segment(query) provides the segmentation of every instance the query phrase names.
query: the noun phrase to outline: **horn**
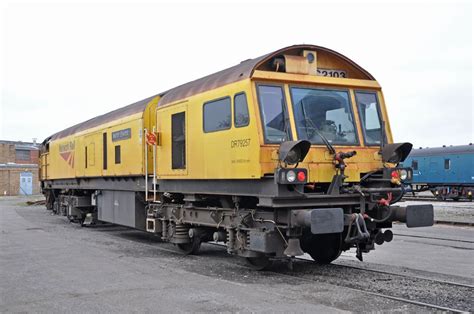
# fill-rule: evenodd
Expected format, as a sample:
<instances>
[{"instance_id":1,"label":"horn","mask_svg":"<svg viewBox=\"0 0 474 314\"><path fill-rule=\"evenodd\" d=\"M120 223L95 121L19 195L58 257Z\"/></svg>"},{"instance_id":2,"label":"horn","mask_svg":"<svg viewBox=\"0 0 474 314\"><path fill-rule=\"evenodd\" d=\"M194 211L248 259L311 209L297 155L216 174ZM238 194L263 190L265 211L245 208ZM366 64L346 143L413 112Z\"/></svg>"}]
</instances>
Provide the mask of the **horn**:
<instances>
[{"instance_id":1,"label":"horn","mask_svg":"<svg viewBox=\"0 0 474 314\"><path fill-rule=\"evenodd\" d=\"M288 245L284 252L285 255L288 256L292 256L290 257L304 255L304 253L301 248L300 244L300 240L297 238L290 238L288 241Z\"/></svg>"}]
</instances>

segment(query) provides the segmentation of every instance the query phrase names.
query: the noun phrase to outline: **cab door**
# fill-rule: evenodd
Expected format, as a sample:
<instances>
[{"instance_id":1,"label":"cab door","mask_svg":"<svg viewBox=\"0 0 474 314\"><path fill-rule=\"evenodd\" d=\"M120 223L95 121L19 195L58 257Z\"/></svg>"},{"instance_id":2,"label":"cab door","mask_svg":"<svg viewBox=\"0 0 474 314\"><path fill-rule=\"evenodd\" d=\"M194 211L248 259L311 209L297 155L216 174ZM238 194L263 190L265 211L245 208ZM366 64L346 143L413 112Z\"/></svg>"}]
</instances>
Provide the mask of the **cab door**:
<instances>
[{"instance_id":1,"label":"cab door","mask_svg":"<svg viewBox=\"0 0 474 314\"><path fill-rule=\"evenodd\" d=\"M157 110L157 130L161 141L157 147L157 173L160 178L167 177L173 177L186 176L188 173L188 146L187 142L188 138L188 128L187 105L184 104Z\"/></svg>"}]
</instances>

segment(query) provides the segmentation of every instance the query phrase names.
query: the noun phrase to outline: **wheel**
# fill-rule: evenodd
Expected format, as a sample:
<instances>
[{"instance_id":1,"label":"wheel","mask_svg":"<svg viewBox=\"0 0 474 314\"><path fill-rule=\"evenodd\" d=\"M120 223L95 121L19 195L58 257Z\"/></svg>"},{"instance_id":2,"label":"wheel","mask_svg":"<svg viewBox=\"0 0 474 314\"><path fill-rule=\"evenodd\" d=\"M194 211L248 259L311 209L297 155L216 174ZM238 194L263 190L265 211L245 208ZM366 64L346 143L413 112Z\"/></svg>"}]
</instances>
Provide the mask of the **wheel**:
<instances>
[{"instance_id":1,"label":"wheel","mask_svg":"<svg viewBox=\"0 0 474 314\"><path fill-rule=\"evenodd\" d=\"M248 257L247 256L246 261L249 267L251 268L258 271L263 270L269 267L272 263L269 258L270 257L264 256L260 256L258 257Z\"/></svg>"},{"instance_id":2,"label":"wheel","mask_svg":"<svg viewBox=\"0 0 474 314\"><path fill-rule=\"evenodd\" d=\"M201 246L201 239L198 237L193 237L193 238L190 243L187 243L177 244L178 248L186 255L193 255L198 254L199 250Z\"/></svg>"},{"instance_id":3,"label":"wheel","mask_svg":"<svg viewBox=\"0 0 474 314\"><path fill-rule=\"evenodd\" d=\"M342 238L340 233L335 234L325 234L315 235L311 234L304 237L302 243L302 249L312 257L314 261L320 264L328 264L337 259L340 255L342 251Z\"/></svg>"}]
</instances>

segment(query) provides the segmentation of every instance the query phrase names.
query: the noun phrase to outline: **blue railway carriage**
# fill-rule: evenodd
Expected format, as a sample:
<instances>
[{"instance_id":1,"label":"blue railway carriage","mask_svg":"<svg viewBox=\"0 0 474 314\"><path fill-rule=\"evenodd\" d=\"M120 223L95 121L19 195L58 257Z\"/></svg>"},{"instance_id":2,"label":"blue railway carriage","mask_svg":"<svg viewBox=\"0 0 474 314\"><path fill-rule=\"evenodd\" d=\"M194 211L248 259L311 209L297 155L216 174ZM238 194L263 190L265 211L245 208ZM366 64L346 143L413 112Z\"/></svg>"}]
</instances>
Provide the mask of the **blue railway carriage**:
<instances>
[{"instance_id":1,"label":"blue railway carriage","mask_svg":"<svg viewBox=\"0 0 474 314\"><path fill-rule=\"evenodd\" d=\"M469 145L429 148L414 149L403 163L405 167L411 167L413 170L413 183L412 187L414 191L422 191L429 190L439 199L455 199L453 200L466 199L472 201L474 190L474 147L471 142Z\"/></svg>"}]
</instances>

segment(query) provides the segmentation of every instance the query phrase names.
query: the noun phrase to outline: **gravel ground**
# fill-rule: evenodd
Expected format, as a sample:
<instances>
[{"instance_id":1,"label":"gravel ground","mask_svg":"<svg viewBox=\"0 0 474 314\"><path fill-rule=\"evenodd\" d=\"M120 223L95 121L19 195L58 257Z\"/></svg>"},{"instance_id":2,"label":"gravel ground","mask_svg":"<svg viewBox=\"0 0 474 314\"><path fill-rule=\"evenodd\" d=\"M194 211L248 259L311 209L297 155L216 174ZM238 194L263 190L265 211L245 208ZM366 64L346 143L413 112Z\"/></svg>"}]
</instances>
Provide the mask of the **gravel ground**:
<instances>
[{"instance_id":1,"label":"gravel ground","mask_svg":"<svg viewBox=\"0 0 474 314\"><path fill-rule=\"evenodd\" d=\"M459 202L454 201L444 202L432 201L434 202L424 201L404 201L399 203L401 205L429 204L432 204L434 208L435 220L445 221L452 222L461 222L474 223L474 202Z\"/></svg>"},{"instance_id":2,"label":"gravel ground","mask_svg":"<svg viewBox=\"0 0 474 314\"><path fill-rule=\"evenodd\" d=\"M418 200L407 200L399 203L400 205L404 204L408 205L413 204L432 204L434 208L435 220L445 221L450 222L455 222L474 223L474 202L464 201L457 201L451 200L442 202L440 201ZM419 196L429 198L433 197L433 193L427 191L416 194ZM406 195L410 197L412 195L408 194Z\"/></svg>"}]
</instances>

